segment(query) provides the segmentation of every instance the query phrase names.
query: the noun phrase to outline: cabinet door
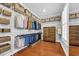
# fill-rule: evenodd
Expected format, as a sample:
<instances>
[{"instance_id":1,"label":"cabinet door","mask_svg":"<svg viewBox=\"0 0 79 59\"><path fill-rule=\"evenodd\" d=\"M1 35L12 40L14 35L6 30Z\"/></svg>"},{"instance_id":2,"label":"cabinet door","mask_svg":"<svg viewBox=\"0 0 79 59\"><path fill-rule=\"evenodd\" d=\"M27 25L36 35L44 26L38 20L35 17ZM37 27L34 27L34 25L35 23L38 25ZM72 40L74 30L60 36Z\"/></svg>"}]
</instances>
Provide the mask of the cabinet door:
<instances>
[{"instance_id":1,"label":"cabinet door","mask_svg":"<svg viewBox=\"0 0 79 59\"><path fill-rule=\"evenodd\" d=\"M45 27L43 30L43 37L44 41L56 42L55 41L55 36L56 38L55 34L56 35L55 31L55 27Z\"/></svg>"},{"instance_id":2,"label":"cabinet door","mask_svg":"<svg viewBox=\"0 0 79 59\"><path fill-rule=\"evenodd\" d=\"M69 29L69 44L72 45L79 45L79 26L77 25L73 25L75 26L70 26Z\"/></svg>"},{"instance_id":3,"label":"cabinet door","mask_svg":"<svg viewBox=\"0 0 79 59\"><path fill-rule=\"evenodd\" d=\"M45 37L46 35L48 38L49 34L49 28L45 27L43 31Z\"/></svg>"},{"instance_id":4,"label":"cabinet door","mask_svg":"<svg viewBox=\"0 0 79 59\"><path fill-rule=\"evenodd\" d=\"M55 34L56 36L55 29L56 31L55 27L50 27L49 29L50 41L55 42L55 36L56 38Z\"/></svg>"}]
</instances>

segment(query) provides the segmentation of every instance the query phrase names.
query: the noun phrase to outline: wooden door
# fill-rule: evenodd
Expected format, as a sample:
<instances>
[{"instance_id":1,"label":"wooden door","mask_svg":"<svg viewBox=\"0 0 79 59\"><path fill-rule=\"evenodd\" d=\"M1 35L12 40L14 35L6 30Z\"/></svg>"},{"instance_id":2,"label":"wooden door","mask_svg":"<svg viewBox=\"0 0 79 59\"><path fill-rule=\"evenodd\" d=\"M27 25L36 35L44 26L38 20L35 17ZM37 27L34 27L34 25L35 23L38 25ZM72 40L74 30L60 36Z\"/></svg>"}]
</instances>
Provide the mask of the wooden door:
<instances>
[{"instance_id":1,"label":"wooden door","mask_svg":"<svg viewBox=\"0 0 79 59\"><path fill-rule=\"evenodd\" d=\"M46 41L55 42L56 34L56 28L54 27L44 27L43 30L43 40Z\"/></svg>"},{"instance_id":2,"label":"wooden door","mask_svg":"<svg viewBox=\"0 0 79 59\"><path fill-rule=\"evenodd\" d=\"M69 44L72 45L78 45L79 47L79 25L73 25L75 26L70 26L69 29Z\"/></svg>"}]
</instances>

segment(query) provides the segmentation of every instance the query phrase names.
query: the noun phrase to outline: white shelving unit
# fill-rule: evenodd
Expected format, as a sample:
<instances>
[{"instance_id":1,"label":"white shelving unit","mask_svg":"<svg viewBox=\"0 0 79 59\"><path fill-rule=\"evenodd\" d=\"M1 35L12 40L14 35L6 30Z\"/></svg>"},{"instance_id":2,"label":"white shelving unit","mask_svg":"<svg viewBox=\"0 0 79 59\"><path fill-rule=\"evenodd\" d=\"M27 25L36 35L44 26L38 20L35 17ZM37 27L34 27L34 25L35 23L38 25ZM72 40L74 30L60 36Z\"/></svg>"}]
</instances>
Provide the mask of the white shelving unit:
<instances>
[{"instance_id":1,"label":"white shelving unit","mask_svg":"<svg viewBox=\"0 0 79 59\"><path fill-rule=\"evenodd\" d=\"M0 28L10 28L11 30L11 25L10 27L11 24L12 23L6 25L4 24L0 24ZM0 37L7 36L11 36L11 32L2 33L4 32L0 33ZM13 50L11 49L5 52L0 54L2 56L6 55L7 57L7 54L11 52ZM5 18L11 21L11 17L13 16L9 17L5 16L1 14L0 13L0 17ZM3 10L8 10L12 12L11 10L6 7L4 7L4 6L0 4L0 8L5 9ZM7 42L0 43L0 45L3 45L8 43L12 46L11 41L7 41ZM13 47L11 47L11 48L12 48Z\"/></svg>"},{"instance_id":2,"label":"white shelving unit","mask_svg":"<svg viewBox=\"0 0 79 59\"><path fill-rule=\"evenodd\" d=\"M8 25L1 25L0 23L0 28L10 28L11 32L7 33L0 33L0 37L5 36L11 36L11 41L6 42L2 43L0 43L0 45L8 43L12 44L11 45L11 49L10 50L5 52L1 54L0 55L1 56L8 56L12 55L21 50L27 47L27 46L22 47L17 49L17 48L14 47L15 36L16 37L18 35L30 34L35 33L41 32L41 30L35 30L21 29L16 29L14 26L14 17L16 14L20 14L16 12L11 9L8 8L0 4L0 8L11 11L12 13L12 14L11 18L4 16L0 15L0 17L4 17L8 19L10 19L10 24Z\"/></svg>"}]
</instances>

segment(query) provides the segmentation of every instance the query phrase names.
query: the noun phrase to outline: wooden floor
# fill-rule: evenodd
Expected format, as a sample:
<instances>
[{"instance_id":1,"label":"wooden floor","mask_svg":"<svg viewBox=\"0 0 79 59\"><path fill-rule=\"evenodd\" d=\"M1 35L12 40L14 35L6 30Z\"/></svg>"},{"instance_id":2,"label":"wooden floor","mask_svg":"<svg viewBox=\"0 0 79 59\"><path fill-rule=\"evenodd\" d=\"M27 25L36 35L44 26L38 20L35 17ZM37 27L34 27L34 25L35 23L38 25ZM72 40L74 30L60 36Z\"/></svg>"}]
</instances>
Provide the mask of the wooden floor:
<instances>
[{"instance_id":1,"label":"wooden floor","mask_svg":"<svg viewBox=\"0 0 79 59\"><path fill-rule=\"evenodd\" d=\"M26 48L15 54L15 56L65 56L64 52L60 44L61 43L54 43L42 41L39 41L38 43L33 46Z\"/></svg>"},{"instance_id":2,"label":"wooden floor","mask_svg":"<svg viewBox=\"0 0 79 59\"><path fill-rule=\"evenodd\" d=\"M70 46L69 49L69 55L72 56L79 56L79 47L77 46Z\"/></svg>"}]
</instances>

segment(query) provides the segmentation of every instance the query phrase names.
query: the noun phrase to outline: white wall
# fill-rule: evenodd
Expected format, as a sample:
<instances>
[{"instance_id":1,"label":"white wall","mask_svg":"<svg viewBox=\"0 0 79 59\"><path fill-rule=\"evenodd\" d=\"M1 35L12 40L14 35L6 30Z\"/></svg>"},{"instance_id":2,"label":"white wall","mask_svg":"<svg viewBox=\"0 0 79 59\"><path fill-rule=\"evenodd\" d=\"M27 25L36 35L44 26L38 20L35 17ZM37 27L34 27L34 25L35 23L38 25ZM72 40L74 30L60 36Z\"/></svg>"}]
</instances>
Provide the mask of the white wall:
<instances>
[{"instance_id":1,"label":"white wall","mask_svg":"<svg viewBox=\"0 0 79 59\"><path fill-rule=\"evenodd\" d=\"M69 7L68 9L69 4L66 4L63 10L62 15L62 40L60 41L64 51L66 55L69 55Z\"/></svg>"},{"instance_id":2,"label":"white wall","mask_svg":"<svg viewBox=\"0 0 79 59\"><path fill-rule=\"evenodd\" d=\"M72 3L70 4L69 5L69 13L79 13L79 3ZM79 18L75 18L77 19L71 19L69 20L69 24L70 26L75 25L79 25Z\"/></svg>"},{"instance_id":3,"label":"white wall","mask_svg":"<svg viewBox=\"0 0 79 59\"><path fill-rule=\"evenodd\" d=\"M79 12L79 3L70 3L69 6L69 13L75 12Z\"/></svg>"},{"instance_id":4,"label":"white wall","mask_svg":"<svg viewBox=\"0 0 79 59\"><path fill-rule=\"evenodd\" d=\"M59 33L61 33L60 28L60 22L59 21L55 21L53 22L46 22L41 24L41 28L42 34L43 32L43 28L46 27L56 27L56 41L59 42L58 32ZM42 35L42 41L43 39L43 34Z\"/></svg>"}]
</instances>

